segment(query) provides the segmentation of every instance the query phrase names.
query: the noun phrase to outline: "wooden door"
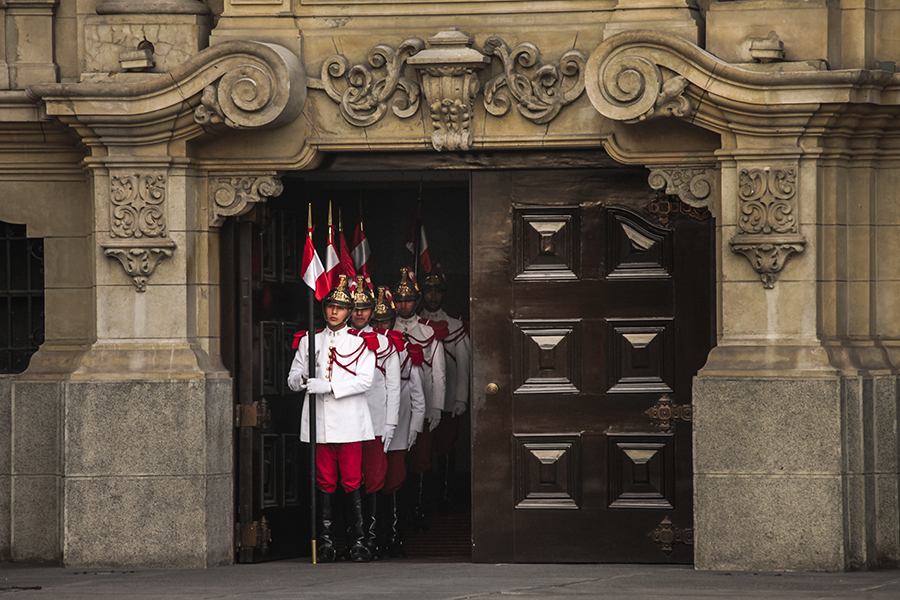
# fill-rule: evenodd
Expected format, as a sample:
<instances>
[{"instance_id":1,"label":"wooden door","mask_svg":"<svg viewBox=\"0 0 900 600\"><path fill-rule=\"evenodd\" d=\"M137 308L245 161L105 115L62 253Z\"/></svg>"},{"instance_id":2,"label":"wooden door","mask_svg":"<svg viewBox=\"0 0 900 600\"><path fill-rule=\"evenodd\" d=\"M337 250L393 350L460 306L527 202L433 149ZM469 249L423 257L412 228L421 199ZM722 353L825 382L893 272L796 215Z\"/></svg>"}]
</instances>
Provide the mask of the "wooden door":
<instances>
[{"instance_id":1,"label":"wooden door","mask_svg":"<svg viewBox=\"0 0 900 600\"><path fill-rule=\"evenodd\" d=\"M647 211L654 198L643 169L611 168L586 171L509 171L472 173L471 204L472 234L471 327L473 342L473 559L478 562L692 562L691 381L713 345L711 221L674 217L664 226ZM677 199L661 198L666 206L677 206Z\"/></svg>"},{"instance_id":2,"label":"wooden door","mask_svg":"<svg viewBox=\"0 0 900 600\"><path fill-rule=\"evenodd\" d=\"M309 482L308 445L299 442L299 423L302 398L288 390L286 380L293 354L291 342L301 316L306 314L305 291L300 280L300 255L305 227L302 215L282 208L281 203L273 201L270 206L261 207L251 219L229 224L223 229L223 357L235 380L236 478L237 520L235 534L236 558L239 562L254 562L310 555Z\"/></svg>"}]
</instances>

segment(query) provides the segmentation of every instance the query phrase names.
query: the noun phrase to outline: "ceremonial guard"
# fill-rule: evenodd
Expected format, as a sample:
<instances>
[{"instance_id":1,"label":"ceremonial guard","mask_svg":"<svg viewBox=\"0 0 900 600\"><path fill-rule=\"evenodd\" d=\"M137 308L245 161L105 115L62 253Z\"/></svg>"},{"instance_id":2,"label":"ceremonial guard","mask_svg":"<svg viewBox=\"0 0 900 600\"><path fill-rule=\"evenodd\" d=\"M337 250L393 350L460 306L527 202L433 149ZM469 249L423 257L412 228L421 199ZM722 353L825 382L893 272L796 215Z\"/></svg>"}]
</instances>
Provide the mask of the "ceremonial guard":
<instances>
[{"instance_id":1,"label":"ceremonial guard","mask_svg":"<svg viewBox=\"0 0 900 600\"><path fill-rule=\"evenodd\" d=\"M416 445L409 452L408 465L415 478L416 489L414 502L413 525L416 530L427 530L427 522L423 505L424 474L431 469L432 433L439 423L445 402L446 382L444 349L433 328L428 325L425 319L419 318L415 311L420 297L418 288L414 281L410 280L408 269L402 268L400 281L393 296L397 314L394 327L402 333L408 348L417 352L421 349L424 380L423 384L426 406L425 416L427 423L417 437Z\"/></svg>"},{"instance_id":2,"label":"ceremonial guard","mask_svg":"<svg viewBox=\"0 0 900 600\"><path fill-rule=\"evenodd\" d=\"M404 344L401 333L393 329L396 312L387 287L378 287L378 294L371 322L374 329L388 337L397 349L400 364L401 386L398 423L387 451L387 471L381 492L385 499L385 520L388 526L388 532L383 547L386 555L392 557L406 557L403 546L398 507L398 492L406 477L405 461L408 450L415 444L418 433L422 431L425 418L425 396L423 388L423 368L424 356L420 346L413 344L411 350Z\"/></svg>"},{"instance_id":3,"label":"ceremonial guard","mask_svg":"<svg viewBox=\"0 0 900 600\"><path fill-rule=\"evenodd\" d=\"M369 350L364 339L351 333L347 325L353 306L345 275L341 275L338 285L322 300L327 328L316 333L316 378L308 379L308 345L302 343L303 331L295 337L296 352L288 377L288 385L292 391L307 391L301 418L301 441L309 443L309 394L316 394L316 477L318 491L318 513L317 560L331 563L335 558L332 506L338 479L347 493L350 539L348 544L352 561L363 562L370 560L370 554L364 542L361 492L362 476L361 467L363 442L375 437L366 395L373 382L376 360L375 352Z\"/></svg>"},{"instance_id":4,"label":"ceremonial guard","mask_svg":"<svg viewBox=\"0 0 900 600\"><path fill-rule=\"evenodd\" d=\"M355 289L352 293L354 307L351 317L351 325L366 342L369 349L376 353L376 362L373 382L366 395L375 435L374 439L363 442L363 460L362 465L363 479L366 493L363 506L365 542L374 561L382 557L379 544L378 493L383 487L387 470L387 451L397 428L400 406L401 379L399 350L396 344L385 335L373 330L369 323L375 306L375 299L367 287L363 274L356 277Z\"/></svg>"},{"instance_id":5,"label":"ceremonial guard","mask_svg":"<svg viewBox=\"0 0 900 600\"><path fill-rule=\"evenodd\" d=\"M432 272L427 275L422 284L423 308L421 315L434 330L443 347L446 365L446 386L445 399L440 425L435 429L433 444L438 463L439 501L449 507L450 503L449 495L451 474L453 467L451 459L455 444L459 436L460 416L467 410L470 384L470 364L471 348L467 324L461 320L450 316L443 310L442 304L447 288L446 278L438 262Z\"/></svg>"}]
</instances>

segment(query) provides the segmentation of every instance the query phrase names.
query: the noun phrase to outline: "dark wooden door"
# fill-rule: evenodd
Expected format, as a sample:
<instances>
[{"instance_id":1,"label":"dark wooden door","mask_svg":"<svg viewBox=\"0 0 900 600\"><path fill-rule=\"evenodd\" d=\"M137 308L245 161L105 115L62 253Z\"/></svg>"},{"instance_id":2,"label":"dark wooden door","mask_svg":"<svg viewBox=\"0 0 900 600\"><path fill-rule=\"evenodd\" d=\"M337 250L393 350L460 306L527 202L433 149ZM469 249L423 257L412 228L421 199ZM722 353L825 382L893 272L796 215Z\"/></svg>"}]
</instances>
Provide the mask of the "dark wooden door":
<instances>
[{"instance_id":1,"label":"dark wooden door","mask_svg":"<svg viewBox=\"0 0 900 600\"><path fill-rule=\"evenodd\" d=\"M692 377L703 364L713 343L711 221L673 217L664 227L646 208L655 198L642 169L611 168L586 171L519 171L477 172L472 175L472 244L471 327L473 342L473 559L478 562L692 562L692 468L690 410ZM660 420L675 411L683 420Z\"/></svg>"},{"instance_id":2,"label":"dark wooden door","mask_svg":"<svg viewBox=\"0 0 900 600\"><path fill-rule=\"evenodd\" d=\"M283 209L280 202L272 201L270 206L260 207L249 219L229 224L223 229L223 357L235 380L236 426L236 559L240 562L254 562L310 555L309 485L308 446L299 442L301 397L287 389L286 380L293 354L291 342L301 316L306 314L305 291L300 280L300 250L305 229L302 215Z\"/></svg>"}]
</instances>

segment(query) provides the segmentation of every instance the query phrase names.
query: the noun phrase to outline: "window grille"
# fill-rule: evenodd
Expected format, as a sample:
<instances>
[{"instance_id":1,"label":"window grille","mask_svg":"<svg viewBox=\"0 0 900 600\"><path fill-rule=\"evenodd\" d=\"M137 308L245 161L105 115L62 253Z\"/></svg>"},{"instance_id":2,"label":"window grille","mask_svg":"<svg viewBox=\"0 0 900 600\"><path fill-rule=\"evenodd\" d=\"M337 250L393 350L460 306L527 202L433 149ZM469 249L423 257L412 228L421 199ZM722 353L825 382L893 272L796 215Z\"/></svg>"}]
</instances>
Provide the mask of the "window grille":
<instances>
[{"instance_id":1,"label":"window grille","mask_svg":"<svg viewBox=\"0 0 900 600\"><path fill-rule=\"evenodd\" d=\"M43 239L27 238L25 225L10 224L0 221L0 373L20 373L26 369L31 357L44 340L44 256Z\"/></svg>"}]
</instances>

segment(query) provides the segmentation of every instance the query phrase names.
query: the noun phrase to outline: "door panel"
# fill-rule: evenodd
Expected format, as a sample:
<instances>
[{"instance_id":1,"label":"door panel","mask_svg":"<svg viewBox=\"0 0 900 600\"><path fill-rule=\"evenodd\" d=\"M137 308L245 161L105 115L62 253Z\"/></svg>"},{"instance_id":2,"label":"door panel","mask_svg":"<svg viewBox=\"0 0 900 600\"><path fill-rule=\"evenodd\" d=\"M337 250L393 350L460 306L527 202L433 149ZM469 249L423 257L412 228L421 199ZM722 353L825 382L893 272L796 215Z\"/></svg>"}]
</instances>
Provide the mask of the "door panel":
<instances>
[{"instance_id":1,"label":"door panel","mask_svg":"<svg viewBox=\"0 0 900 600\"><path fill-rule=\"evenodd\" d=\"M472 174L473 496L473 558L485 562L692 562L691 422L654 419L671 411L671 404L654 407L663 395L677 406L690 404L691 377L703 363L712 344L710 244L711 224L677 220L664 227L649 220L644 208L652 199L644 171L624 168L586 171L481 172ZM496 393L487 392L490 383L496 384Z\"/></svg>"}]
</instances>

